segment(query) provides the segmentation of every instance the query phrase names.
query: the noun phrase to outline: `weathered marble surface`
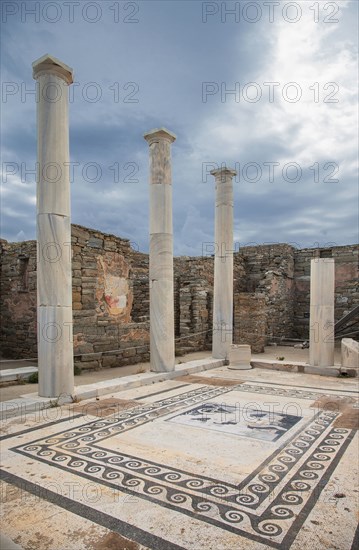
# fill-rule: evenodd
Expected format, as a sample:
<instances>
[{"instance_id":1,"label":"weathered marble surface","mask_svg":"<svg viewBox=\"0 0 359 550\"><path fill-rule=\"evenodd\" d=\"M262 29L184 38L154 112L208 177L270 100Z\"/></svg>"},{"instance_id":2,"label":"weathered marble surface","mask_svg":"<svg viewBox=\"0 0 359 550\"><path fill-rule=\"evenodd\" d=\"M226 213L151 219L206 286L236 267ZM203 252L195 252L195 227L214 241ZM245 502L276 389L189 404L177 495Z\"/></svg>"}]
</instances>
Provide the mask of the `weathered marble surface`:
<instances>
[{"instance_id":1,"label":"weathered marble surface","mask_svg":"<svg viewBox=\"0 0 359 550\"><path fill-rule=\"evenodd\" d=\"M349 338L343 338L341 341L341 366L344 368L354 368L359 369L359 342L353 339Z\"/></svg>"},{"instance_id":2,"label":"weathered marble surface","mask_svg":"<svg viewBox=\"0 0 359 550\"><path fill-rule=\"evenodd\" d=\"M234 370L248 370L252 368L251 364L251 346L243 344L235 344L231 346L229 359L231 364L227 368Z\"/></svg>"},{"instance_id":3,"label":"weathered marble surface","mask_svg":"<svg viewBox=\"0 0 359 550\"><path fill-rule=\"evenodd\" d=\"M38 357L39 379L39 395L42 397L58 397L65 394L72 395L74 390L73 355L73 330L72 307L57 306L38 306Z\"/></svg>"},{"instance_id":4,"label":"weathered marble surface","mask_svg":"<svg viewBox=\"0 0 359 550\"><path fill-rule=\"evenodd\" d=\"M318 366L325 367L334 365L334 280L335 276L334 263L334 259L328 258L316 258L311 260L310 302L310 339L309 362L311 366Z\"/></svg>"},{"instance_id":5,"label":"weathered marble surface","mask_svg":"<svg viewBox=\"0 0 359 550\"><path fill-rule=\"evenodd\" d=\"M71 264L71 234L70 218L66 217L48 214L38 214L37 219L37 234L42 238L38 240L37 260L38 258L37 277L37 304L41 306L51 305L72 307Z\"/></svg>"},{"instance_id":6,"label":"weathered marble surface","mask_svg":"<svg viewBox=\"0 0 359 550\"><path fill-rule=\"evenodd\" d=\"M171 143L175 142L176 136L164 128L149 131L144 136L149 145L150 153L150 264L149 272L150 282L150 354L151 370L157 372L166 372L173 371L175 367L174 328L174 300L173 277L173 241L172 202Z\"/></svg>"},{"instance_id":7,"label":"weathered marble surface","mask_svg":"<svg viewBox=\"0 0 359 550\"><path fill-rule=\"evenodd\" d=\"M72 328L71 234L70 213L69 140L68 105L68 85L73 82L73 70L54 57L46 55L33 63L33 76L38 82L37 120L38 130L38 170L37 193L37 235L38 257L37 280L38 308L38 355L39 377L39 395L43 397L57 397L63 393L72 394L74 385Z\"/></svg>"},{"instance_id":8,"label":"weathered marble surface","mask_svg":"<svg viewBox=\"0 0 359 550\"><path fill-rule=\"evenodd\" d=\"M232 343L233 333L233 185L232 178L236 175L236 171L226 168L211 171L211 173L215 178L216 189L215 214L215 255L214 280L213 325L213 335L212 354L214 358L223 359L228 360Z\"/></svg>"}]
</instances>

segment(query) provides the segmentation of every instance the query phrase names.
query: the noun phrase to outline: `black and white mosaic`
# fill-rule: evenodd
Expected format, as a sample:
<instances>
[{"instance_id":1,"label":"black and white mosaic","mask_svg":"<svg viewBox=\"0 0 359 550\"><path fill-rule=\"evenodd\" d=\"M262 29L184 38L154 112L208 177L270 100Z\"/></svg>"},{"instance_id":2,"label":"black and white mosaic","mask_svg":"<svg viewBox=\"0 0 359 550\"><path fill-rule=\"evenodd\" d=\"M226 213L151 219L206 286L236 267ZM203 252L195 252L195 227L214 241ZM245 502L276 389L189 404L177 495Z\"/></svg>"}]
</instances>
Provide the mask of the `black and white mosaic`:
<instances>
[{"instance_id":1,"label":"black and white mosaic","mask_svg":"<svg viewBox=\"0 0 359 550\"><path fill-rule=\"evenodd\" d=\"M213 407L212 399L233 391L243 391L243 385L234 387L204 387L151 403L140 403L138 407L113 417L92 421L71 429L12 448L12 451L95 482L167 508L275 548L289 548L303 522L314 505L353 436L353 431L333 427L333 422L339 413L319 411L308 422L299 422L300 417L292 415L278 415L271 437L280 438L279 427L290 435L282 445L277 446L266 460L240 483L236 484L175 468L139 457L104 448L101 443L117 435L181 411L188 416L204 408ZM275 395L275 388L267 387L268 394ZM265 387L260 385L260 390L264 393ZM254 419L258 412L253 408ZM171 419L181 418L183 413Z\"/></svg>"},{"instance_id":2,"label":"black and white mosaic","mask_svg":"<svg viewBox=\"0 0 359 550\"><path fill-rule=\"evenodd\" d=\"M294 415L276 413L271 411L247 408L243 411L237 406L213 403L205 403L168 420L175 423L229 433L243 437L247 437L264 441L276 441L300 421L303 417Z\"/></svg>"}]
</instances>

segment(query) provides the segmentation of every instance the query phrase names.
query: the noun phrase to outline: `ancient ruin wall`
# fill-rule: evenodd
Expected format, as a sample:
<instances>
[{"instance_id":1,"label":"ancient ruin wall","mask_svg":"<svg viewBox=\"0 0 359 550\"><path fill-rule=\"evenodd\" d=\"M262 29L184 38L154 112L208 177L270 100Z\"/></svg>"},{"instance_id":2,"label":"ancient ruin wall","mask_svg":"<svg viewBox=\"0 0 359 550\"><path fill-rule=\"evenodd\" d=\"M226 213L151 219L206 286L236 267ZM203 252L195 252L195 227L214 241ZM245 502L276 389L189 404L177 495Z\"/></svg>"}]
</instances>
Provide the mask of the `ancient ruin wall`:
<instances>
[{"instance_id":1,"label":"ancient ruin wall","mask_svg":"<svg viewBox=\"0 0 359 550\"><path fill-rule=\"evenodd\" d=\"M281 338L291 338L293 331L294 285L294 248L286 243L246 247L242 248L238 253L242 260L245 271L245 286L243 282L239 291L259 294L265 298L258 301L267 318L266 325L266 340L271 340L279 342ZM245 309L243 315L247 314Z\"/></svg>"},{"instance_id":2,"label":"ancient ruin wall","mask_svg":"<svg viewBox=\"0 0 359 550\"><path fill-rule=\"evenodd\" d=\"M293 336L302 339L309 339L309 315L310 293L310 263L312 258L319 257L335 258L335 321L337 321L359 304L358 269L359 249L359 245L349 245L323 249L307 249L295 250L295 270L294 274L295 280L294 319Z\"/></svg>"},{"instance_id":3,"label":"ancient ruin wall","mask_svg":"<svg viewBox=\"0 0 359 550\"><path fill-rule=\"evenodd\" d=\"M76 366L88 369L136 363L149 360L149 323L132 320L133 286L131 267L133 251L128 240L73 225L72 234L73 331L75 362ZM3 357L37 357L36 336L36 241L30 241L23 243L10 243L2 242L1 268L1 336ZM49 261L56 261L56 253L70 253L67 246L62 251L49 247L45 252L49 257ZM69 332L60 328L61 336L65 341Z\"/></svg>"},{"instance_id":4,"label":"ancient ruin wall","mask_svg":"<svg viewBox=\"0 0 359 550\"><path fill-rule=\"evenodd\" d=\"M149 299L148 254L133 251L128 240L79 226L72 225L74 341L75 362L77 366L85 369L117 366L147 361L149 357ZM333 255L336 261L336 319L359 303L357 280L358 246L337 247L330 250L307 249L297 250L286 244L244 247L234 255L234 343L251 343L254 351L259 351L270 340L279 342L282 337L309 338L309 293L310 259L316 254ZM1 348L4 357L36 357L36 242L10 243L1 240ZM175 307L175 333L177 354L182 354L189 350L211 349L213 293L213 257L180 257L174 259ZM49 257L56 257L56 251L48 249Z\"/></svg>"}]
</instances>

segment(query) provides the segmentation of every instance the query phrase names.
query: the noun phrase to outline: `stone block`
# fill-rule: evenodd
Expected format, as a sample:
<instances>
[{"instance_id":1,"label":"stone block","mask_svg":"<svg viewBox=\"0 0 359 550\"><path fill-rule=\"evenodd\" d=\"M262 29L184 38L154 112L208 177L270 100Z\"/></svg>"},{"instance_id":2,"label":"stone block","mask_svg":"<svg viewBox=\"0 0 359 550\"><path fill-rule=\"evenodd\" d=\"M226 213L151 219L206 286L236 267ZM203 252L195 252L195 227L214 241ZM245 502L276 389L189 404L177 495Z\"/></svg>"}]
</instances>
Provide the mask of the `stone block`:
<instances>
[{"instance_id":1,"label":"stone block","mask_svg":"<svg viewBox=\"0 0 359 550\"><path fill-rule=\"evenodd\" d=\"M100 365L98 361L89 361L87 362L81 362L80 365L81 370L89 369L88 370L96 369L100 368Z\"/></svg>"},{"instance_id":2,"label":"stone block","mask_svg":"<svg viewBox=\"0 0 359 550\"><path fill-rule=\"evenodd\" d=\"M88 246L94 248L99 248L99 249L103 247L103 240L95 237L90 237L88 241Z\"/></svg>"},{"instance_id":3,"label":"stone block","mask_svg":"<svg viewBox=\"0 0 359 550\"><path fill-rule=\"evenodd\" d=\"M359 369L359 343L353 339L349 338L343 338L341 341L341 363L342 369L352 368Z\"/></svg>"},{"instance_id":4,"label":"stone block","mask_svg":"<svg viewBox=\"0 0 359 550\"><path fill-rule=\"evenodd\" d=\"M229 364L228 368L235 370L248 370L252 368L250 363L251 361L251 347L245 344L239 345L241 344L232 344L229 357Z\"/></svg>"}]
</instances>

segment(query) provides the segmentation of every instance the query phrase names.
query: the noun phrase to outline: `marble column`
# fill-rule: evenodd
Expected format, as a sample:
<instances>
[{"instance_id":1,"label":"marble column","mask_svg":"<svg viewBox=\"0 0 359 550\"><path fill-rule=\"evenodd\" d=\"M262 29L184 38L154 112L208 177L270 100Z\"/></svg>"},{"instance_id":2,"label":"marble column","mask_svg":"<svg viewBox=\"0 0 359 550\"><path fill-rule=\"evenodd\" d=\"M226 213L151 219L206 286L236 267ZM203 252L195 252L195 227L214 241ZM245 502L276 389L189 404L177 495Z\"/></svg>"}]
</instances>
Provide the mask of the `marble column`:
<instances>
[{"instance_id":1,"label":"marble column","mask_svg":"<svg viewBox=\"0 0 359 550\"><path fill-rule=\"evenodd\" d=\"M311 262L310 297L310 332L309 363L313 366L320 366L325 367L334 365L334 279L335 281L334 259L326 258L313 258Z\"/></svg>"},{"instance_id":2,"label":"marble column","mask_svg":"<svg viewBox=\"0 0 359 550\"><path fill-rule=\"evenodd\" d=\"M72 321L71 225L70 218L69 139L68 104L68 87L73 81L73 73L72 69L54 57L47 54L33 63L33 76L38 85L37 103L38 155L37 200L37 301L38 345L39 395L45 397L57 397L72 394L74 387Z\"/></svg>"},{"instance_id":3,"label":"marble column","mask_svg":"<svg viewBox=\"0 0 359 550\"><path fill-rule=\"evenodd\" d=\"M237 173L233 170L225 167L210 172L215 178L216 197L215 202L215 246L214 279L213 324L213 333L212 354L214 358L228 361L232 343L233 331L233 184L232 179Z\"/></svg>"},{"instance_id":4,"label":"marble column","mask_svg":"<svg viewBox=\"0 0 359 550\"><path fill-rule=\"evenodd\" d=\"M172 212L171 144L175 141L176 136L163 127L146 133L144 137L149 145L150 163L150 255L149 259L150 295L150 358L151 370L157 372L164 372L173 371L175 367L174 326L174 294L173 271L173 235Z\"/></svg>"}]
</instances>

